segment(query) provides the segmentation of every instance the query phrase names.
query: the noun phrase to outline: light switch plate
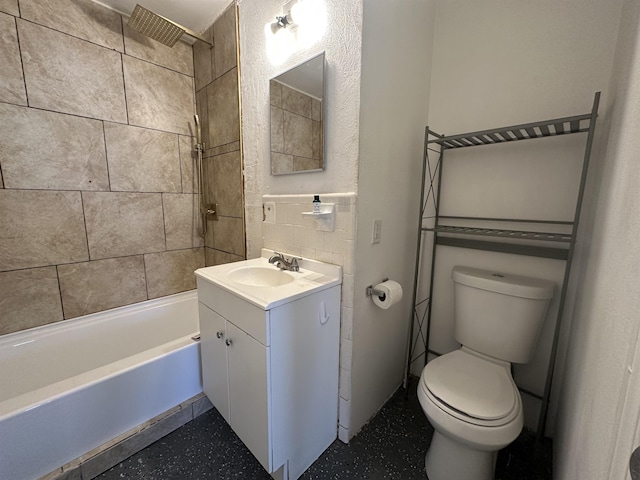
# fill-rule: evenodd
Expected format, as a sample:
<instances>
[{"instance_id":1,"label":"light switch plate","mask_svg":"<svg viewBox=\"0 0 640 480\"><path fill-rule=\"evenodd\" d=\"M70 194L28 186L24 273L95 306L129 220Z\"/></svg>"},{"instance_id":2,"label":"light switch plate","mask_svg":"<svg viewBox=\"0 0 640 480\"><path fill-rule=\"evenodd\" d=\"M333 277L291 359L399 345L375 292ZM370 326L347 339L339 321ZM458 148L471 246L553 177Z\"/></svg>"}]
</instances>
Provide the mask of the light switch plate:
<instances>
[{"instance_id":1,"label":"light switch plate","mask_svg":"<svg viewBox=\"0 0 640 480\"><path fill-rule=\"evenodd\" d=\"M382 223L381 219L374 219L373 222L371 244L376 244L380 243L381 237L381 229Z\"/></svg>"}]
</instances>

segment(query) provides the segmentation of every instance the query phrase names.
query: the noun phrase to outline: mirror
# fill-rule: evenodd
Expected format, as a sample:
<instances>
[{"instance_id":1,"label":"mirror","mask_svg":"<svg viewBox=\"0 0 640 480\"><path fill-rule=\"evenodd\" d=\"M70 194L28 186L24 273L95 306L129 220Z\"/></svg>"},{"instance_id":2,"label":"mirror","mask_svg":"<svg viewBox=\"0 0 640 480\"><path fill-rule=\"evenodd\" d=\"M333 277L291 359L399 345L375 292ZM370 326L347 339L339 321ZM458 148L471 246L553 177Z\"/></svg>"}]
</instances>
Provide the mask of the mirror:
<instances>
[{"instance_id":1,"label":"mirror","mask_svg":"<svg viewBox=\"0 0 640 480\"><path fill-rule=\"evenodd\" d=\"M324 90L324 69L325 57L324 52L270 80L270 135L271 175L279 175L324 170L323 146Z\"/></svg>"}]
</instances>

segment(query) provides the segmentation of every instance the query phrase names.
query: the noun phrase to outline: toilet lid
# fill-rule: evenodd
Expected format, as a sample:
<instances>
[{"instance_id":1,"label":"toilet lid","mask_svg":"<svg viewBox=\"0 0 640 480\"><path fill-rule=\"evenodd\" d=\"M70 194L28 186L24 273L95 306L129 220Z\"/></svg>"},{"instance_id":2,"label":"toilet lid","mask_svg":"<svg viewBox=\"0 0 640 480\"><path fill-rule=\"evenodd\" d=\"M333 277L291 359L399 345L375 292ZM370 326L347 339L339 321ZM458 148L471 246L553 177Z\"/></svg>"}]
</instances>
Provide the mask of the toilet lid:
<instances>
[{"instance_id":1,"label":"toilet lid","mask_svg":"<svg viewBox=\"0 0 640 480\"><path fill-rule=\"evenodd\" d=\"M506 369L502 366L458 350L437 358L428 363L424 370L423 379L428 389L440 400L452 408L461 412L468 416L484 420L497 420L505 417L513 411L517 404L517 392L510 375Z\"/></svg>"}]
</instances>

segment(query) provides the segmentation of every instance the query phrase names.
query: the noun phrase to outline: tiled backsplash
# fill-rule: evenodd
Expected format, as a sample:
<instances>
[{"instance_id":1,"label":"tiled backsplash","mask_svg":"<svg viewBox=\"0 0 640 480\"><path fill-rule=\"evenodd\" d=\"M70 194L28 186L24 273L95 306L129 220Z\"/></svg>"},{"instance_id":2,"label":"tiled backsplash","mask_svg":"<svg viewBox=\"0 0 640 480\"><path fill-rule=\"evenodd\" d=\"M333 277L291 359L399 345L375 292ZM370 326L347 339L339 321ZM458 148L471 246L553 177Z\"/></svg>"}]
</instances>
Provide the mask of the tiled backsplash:
<instances>
[{"instance_id":1,"label":"tiled backsplash","mask_svg":"<svg viewBox=\"0 0 640 480\"><path fill-rule=\"evenodd\" d=\"M15 331L195 288L193 270L205 264L204 242L197 234L197 179L194 175L193 138L194 89L193 48L182 41L171 49L129 30L122 16L89 0L20 0L0 0L0 286L0 334Z\"/></svg>"},{"instance_id":2,"label":"tiled backsplash","mask_svg":"<svg viewBox=\"0 0 640 480\"><path fill-rule=\"evenodd\" d=\"M335 228L333 232L316 230L316 219L311 216L306 216L301 213L312 211L313 195L263 195L264 220L262 226L264 248L292 255L296 255L342 266L343 273L341 319L340 372L340 438L347 442L350 423L352 337L354 286L354 254L356 193L319 194L322 203L334 203L336 211Z\"/></svg>"}]
</instances>

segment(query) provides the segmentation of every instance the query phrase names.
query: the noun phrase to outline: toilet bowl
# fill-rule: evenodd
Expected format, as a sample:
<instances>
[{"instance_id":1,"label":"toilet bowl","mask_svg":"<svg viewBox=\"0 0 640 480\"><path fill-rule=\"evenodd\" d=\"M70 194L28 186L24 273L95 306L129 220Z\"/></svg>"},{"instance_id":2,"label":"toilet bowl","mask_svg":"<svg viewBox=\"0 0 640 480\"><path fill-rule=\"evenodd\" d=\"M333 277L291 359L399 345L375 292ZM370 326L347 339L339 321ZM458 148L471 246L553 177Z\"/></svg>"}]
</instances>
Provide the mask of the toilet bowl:
<instances>
[{"instance_id":1,"label":"toilet bowl","mask_svg":"<svg viewBox=\"0 0 640 480\"><path fill-rule=\"evenodd\" d=\"M492 480L498 451L516 439L523 427L523 418L521 398L509 372L509 363L490 360L463 347L462 349L440 357L429 363L422 373L418 387L418 398L423 409L435 431L425 461L426 470L429 480Z\"/></svg>"},{"instance_id":2,"label":"toilet bowl","mask_svg":"<svg viewBox=\"0 0 640 480\"><path fill-rule=\"evenodd\" d=\"M466 267L456 266L453 270L455 315L455 337L461 344L461 348L430 361L423 369L418 387L418 399L429 421L434 428L434 434L425 459L425 468L429 480L493 480L497 453L516 439L523 428L523 414L521 397L511 374L511 363L526 363L532 355L547 308L554 291L554 284L548 281Z\"/></svg>"}]
</instances>

